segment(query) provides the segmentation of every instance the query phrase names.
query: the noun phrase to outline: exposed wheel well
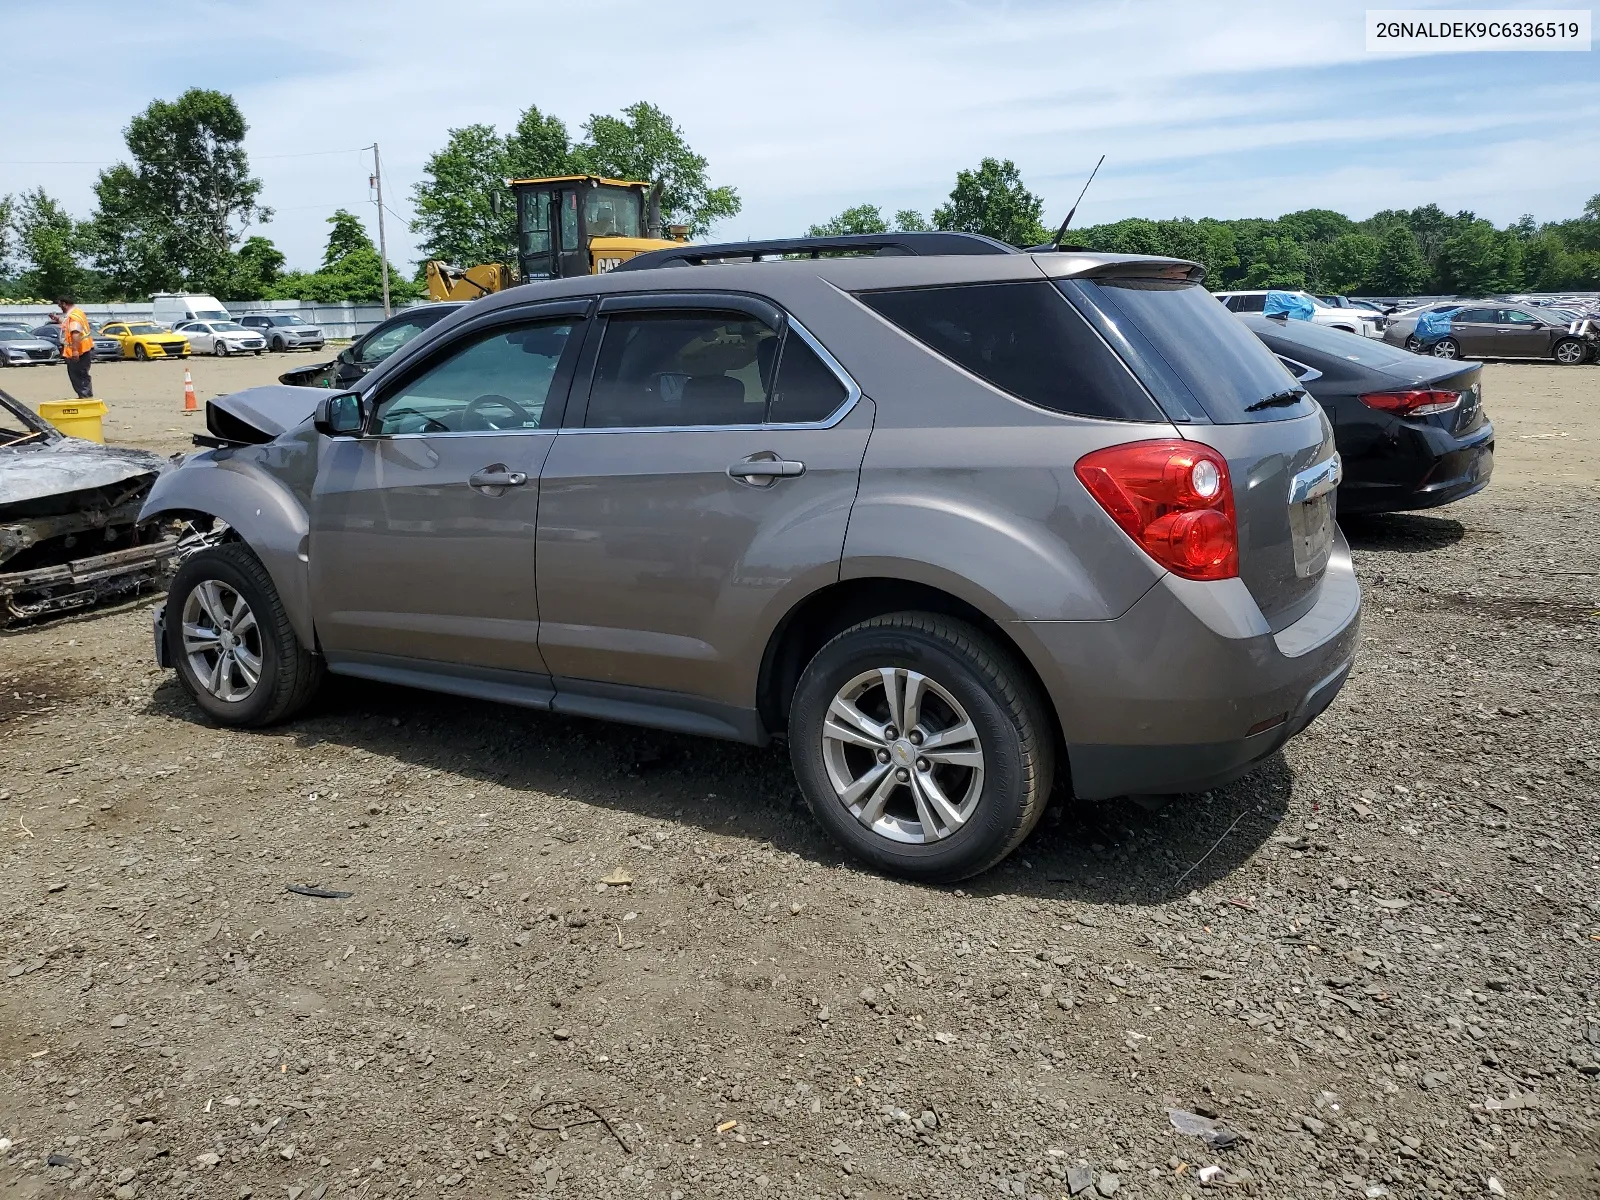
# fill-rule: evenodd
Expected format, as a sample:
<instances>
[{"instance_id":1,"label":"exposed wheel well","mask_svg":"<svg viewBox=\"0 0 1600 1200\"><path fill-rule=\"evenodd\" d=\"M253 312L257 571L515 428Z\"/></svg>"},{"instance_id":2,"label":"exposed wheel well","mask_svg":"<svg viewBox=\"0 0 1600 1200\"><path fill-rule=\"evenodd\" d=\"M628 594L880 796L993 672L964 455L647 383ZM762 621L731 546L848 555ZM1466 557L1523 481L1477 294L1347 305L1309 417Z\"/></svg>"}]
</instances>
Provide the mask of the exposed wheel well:
<instances>
[{"instance_id":1,"label":"exposed wheel well","mask_svg":"<svg viewBox=\"0 0 1600 1200\"><path fill-rule=\"evenodd\" d=\"M909 611L932 612L963 620L989 635L1033 683L1053 718L1054 710L1049 695L1031 664L1004 628L970 603L932 586L887 577L842 581L811 595L786 616L772 634L763 657L757 692L758 713L766 730L781 735L787 728L789 707L801 673L819 648L840 632L863 621L892 612Z\"/></svg>"}]
</instances>

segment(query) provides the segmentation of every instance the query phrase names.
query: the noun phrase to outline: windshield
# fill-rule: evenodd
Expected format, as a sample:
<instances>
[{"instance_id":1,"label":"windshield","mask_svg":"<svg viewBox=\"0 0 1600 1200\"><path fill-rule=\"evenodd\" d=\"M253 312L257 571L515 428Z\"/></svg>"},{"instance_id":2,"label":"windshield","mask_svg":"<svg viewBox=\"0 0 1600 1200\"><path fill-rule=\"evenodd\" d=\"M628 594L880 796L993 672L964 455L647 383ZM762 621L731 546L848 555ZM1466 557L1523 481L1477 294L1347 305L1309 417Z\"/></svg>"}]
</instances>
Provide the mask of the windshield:
<instances>
[{"instance_id":1,"label":"windshield","mask_svg":"<svg viewBox=\"0 0 1600 1200\"><path fill-rule=\"evenodd\" d=\"M299 325L305 323L297 315L289 314L283 314L281 315L275 315L270 318L271 324L281 326Z\"/></svg>"},{"instance_id":2,"label":"windshield","mask_svg":"<svg viewBox=\"0 0 1600 1200\"><path fill-rule=\"evenodd\" d=\"M1302 389L1276 357L1231 313L1198 284L1139 278L1066 280L1057 285L1121 355L1174 421L1210 420L1222 424L1292 419L1314 411L1314 401L1302 393L1297 401L1285 395ZM1260 405L1268 398L1282 402Z\"/></svg>"},{"instance_id":3,"label":"windshield","mask_svg":"<svg viewBox=\"0 0 1600 1200\"><path fill-rule=\"evenodd\" d=\"M0 340L35 340L32 334L12 327L0 327Z\"/></svg>"},{"instance_id":4,"label":"windshield","mask_svg":"<svg viewBox=\"0 0 1600 1200\"><path fill-rule=\"evenodd\" d=\"M153 324L132 324L127 327L130 333L138 335L145 335L162 333L167 331Z\"/></svg>"},{"instance_id":5,"label":"windshield","mask_svg":"<svg viewBox=\"0 0 1600 1200\"><path fill-rule=\"evenodd\" d=\"M228 321L221 321L214 324L213 331L221 333L244 332L248 332L244 327L234 322Z\"/></svg>"},{"instance_id":6,"label":"windshield","mask_svg":"<svg viewBox=\"0 0 1600 1200\"><path fill-rule=\"evenodd\" d=\"M584 192L584 216L585 226L591 237L617 236L637 238L643 236L641 225L641 199L638 193L631 190L608 187L595 187Z\"/></svg>"},{"instance_id":7,"label":"windshield","mask_svg":"<svg viewBox=\"0 0 1600 1200\"><path fill-rule=\"evenodd\" d=\"M195 319L205 321L228 322L231 318L227 312L218 310L204 310L195 312Z\"/></svg>"}]
</instances>

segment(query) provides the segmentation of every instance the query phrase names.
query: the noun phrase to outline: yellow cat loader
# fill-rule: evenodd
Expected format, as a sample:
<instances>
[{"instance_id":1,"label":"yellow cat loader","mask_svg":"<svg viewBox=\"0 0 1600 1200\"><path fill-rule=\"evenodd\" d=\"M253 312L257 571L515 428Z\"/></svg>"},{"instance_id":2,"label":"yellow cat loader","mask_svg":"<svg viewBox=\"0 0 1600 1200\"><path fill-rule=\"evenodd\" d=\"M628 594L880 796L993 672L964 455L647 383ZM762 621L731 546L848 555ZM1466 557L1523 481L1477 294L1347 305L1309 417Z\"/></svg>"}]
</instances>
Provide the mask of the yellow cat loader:
<instances>
[{"instance_id":1,"label":"yellow cat loader","mask_svg":"<svg viewBox=\"0 0 1600 1200\"><path fill-rule=\"evenodd\" d=\"M431 300L469 300L527 281L603 273L640 254L681 244L686 240L687 226L669 226L670 239L662 238L659 207L660 185L585 175L513 180L510 186L516 209L516 262L483 264L463 269L432 260L424 264L428 291Z\"/></svg>"}]
</instances>

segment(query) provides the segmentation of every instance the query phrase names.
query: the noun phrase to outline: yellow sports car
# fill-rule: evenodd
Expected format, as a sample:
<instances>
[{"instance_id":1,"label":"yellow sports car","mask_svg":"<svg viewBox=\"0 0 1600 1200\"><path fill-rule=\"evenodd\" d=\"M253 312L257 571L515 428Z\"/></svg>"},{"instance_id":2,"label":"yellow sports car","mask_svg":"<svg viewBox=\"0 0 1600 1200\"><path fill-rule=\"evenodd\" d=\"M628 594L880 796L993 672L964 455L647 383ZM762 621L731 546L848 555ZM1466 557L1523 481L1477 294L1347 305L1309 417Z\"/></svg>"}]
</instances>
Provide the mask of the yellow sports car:
<instances>
[{"instance_id":1,"label":"yellow sports car","mask_svg":"<svg viewBox=\"0 0 1600 1200\"><path fill-rule=\"evenodd\" d=\"M187 358L190 354L190 346L187 338L156 324L148 322L125 322L116 321L106 323L101 330L102 336L114 338L120 343L122 359L132 358L142 361L158 358Z\"/></svg>"}]
</instances>

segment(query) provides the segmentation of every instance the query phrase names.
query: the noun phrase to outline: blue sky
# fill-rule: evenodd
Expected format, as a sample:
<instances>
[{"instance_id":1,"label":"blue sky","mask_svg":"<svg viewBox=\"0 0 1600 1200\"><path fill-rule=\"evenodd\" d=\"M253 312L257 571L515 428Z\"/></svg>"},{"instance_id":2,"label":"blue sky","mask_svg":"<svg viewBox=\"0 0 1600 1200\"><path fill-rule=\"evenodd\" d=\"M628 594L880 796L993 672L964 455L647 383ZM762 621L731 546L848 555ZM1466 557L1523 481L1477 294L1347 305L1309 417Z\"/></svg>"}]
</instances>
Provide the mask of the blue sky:
<instances>
[{"instance_id":1,"label":"blue sky","mask_svg":"<svg viewBox=\"0 0 1600 1200\"><path fill-rule=\"evenodd\" d=\"M1213 3L1208 0L1087 0L1077 3L865 0L757 6L593 0L555 5L519 0L347 0L337 5L171 0L153 8L79 0L70 6L16 5L6 18L9 58L0 80L0 107L12 117L0 142L0 194L43 185L80 217L89 214L96 171L125 153L120 129L153 98L204 85L233 93L252 127L246 144L276 218L264 229L299 267L316 265L332 209L344 205L374 224L361 145L382 144L392 257L411 260L409 188L450 127L485 121L507 129L530 102L578 127L586 116L647 98L668 110L711 164L712 181L737 186L745 208L713 233L720 238L789 235L856 202L929 211L947 196L956 171L988 155L1013 158L1056 222L1101 151L1108 160L1078 215L1080 226L1132 216L1272 216L1306 206L1329 207L1357 216L1431 201L1505 223L1528 211L1543 220L1575 215L1600 183L1600 52L1399 56L1365 51L1362 2ZM65 14L85 36L60 44Z\"/></svg>"}]
</instances>

